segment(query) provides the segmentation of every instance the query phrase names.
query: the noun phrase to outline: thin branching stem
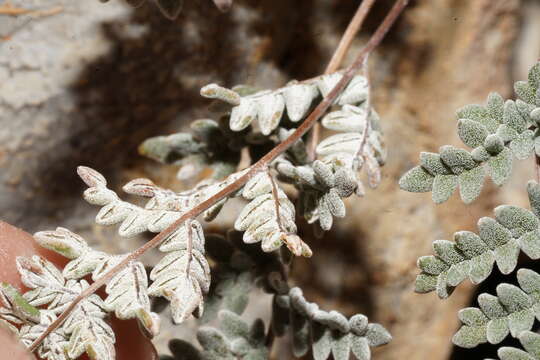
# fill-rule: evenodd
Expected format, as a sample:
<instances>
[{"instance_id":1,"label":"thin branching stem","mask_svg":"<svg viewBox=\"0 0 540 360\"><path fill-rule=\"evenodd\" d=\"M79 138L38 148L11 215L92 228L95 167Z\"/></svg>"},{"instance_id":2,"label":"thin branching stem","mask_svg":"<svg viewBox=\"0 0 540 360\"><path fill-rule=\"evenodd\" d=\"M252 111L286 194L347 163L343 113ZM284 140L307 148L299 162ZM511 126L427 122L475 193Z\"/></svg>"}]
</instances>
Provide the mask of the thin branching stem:
<instances>
[{"instance_id":1,"label":"thin branching stem","mask_svg":"<svg viewBox=\"0 0 540 360\"><path fill-rule=\"evenodd\" d=\"M540 182L540 156L534 151L533 150L534 156L534 158L533 158L535 170L536 180L539 184ZM540 61L540 58L538 58L537 61Z\"/></svg>"},{"instance_id":2,"label":"thin branching stem","mask_svg":"<svg viewBox=\"0 0 540 360\"><path fill-rule=\"evenodd\" d=\"M368 14L376 0L363 0L357 10L342 37L339 44L330 61L325 71L326 74L332 73L338 70L342 63L354 39L361 28Z\"/></svg>"},{"instance_id":3,"label":"thin branching stem","mask_svg":"<svg viewBox=\"0 0 540 360\"><path fill-rule=\"evenodd\" d=\"M540 157L536 154L535 153L534 159L535 167L536 180L539 184L540 182Z\"/></svg>"},{"instance_id":4,"label":"thin branching stem","mask_svg":"<svg viewBox=\"0 0 540 360\"><path fill-rule=\"evenodd\" d=\"M320 128L320 124L317 122L313 127L310 133L308 142L307 147L307 151L308 157L311 161L316 160L316 148L319 142L321 130Z\"/></svg>"},{"instance_id":5,"label":"thin branching stem","mask_svg":"<svg viewBox=\"0 0 540 360\"><path fill-rule=\"evenodd\" d=\"M278 227L282 233L286 233L286 231L282 224L280 210L280 201L279 196L278 187L275 180L271 174L269 169L267 169L266 172L272 187L271 193L273 198L275 212L276 214L276 220Z\"/></svg>"},{"instance_id":6,"label":"thin branching stem","mask_svg":"<svg viewBox=\"0 0 540 360\"><path fill-rule=\"evenodd\" d=\"M214 195L208 199L200 203L182 215L171 225L142 246L135 250L86 289L72 302L66 308L62 314L28 347L31 352L35 351L45 338L61 325L82 300L94 293L133 260L137 259L149 250L155 248L188 219L193 219L222 199L240 189L244 184L261 171L265 171L268 166L272 161L300 139L324 114L362 66L365 58L371 51L379 45L410 0L398 0L366 44L359 52L354 62L344 71L343 76L339 82L302 123L290 136L280 143L249 168L246 173Z\"/></svg>"},{"instance_id":7,"label":"thin branching stem","mask_svg":"<svg viewBox=\"0 0 540 360\"><path fill-rule=\"evenodd\" d=\"M370 116L371 112L371 85L369 77L368 65L369 55L365 57L364 62L363 69L364 75L367 81L368 90L366 102L365 125L362 134L362 139L359 147L354 157L354 161L358 161L358 157L364 157L364 148L367 141L368 135L371 128ZM361 165L355 170L360 171L365 161L362 161Z\"/></svg>"},{"instance_id":8,"label":"thin branching stem","mask_svg":"<svg viewBox=\"0 0 540 360\"><path fill-rule=\"evenodd\" d=\"M193 255L193 228L191 223L191 219L186 220L188 226L187 231L187 252L188 258L186 268L186 274L190 274L190 269L192 261Z\"/></svg>"},{"instance_id":9,"label":"thin branching stem","mask_svg":"<svg viewBox=\"0 0 540 360\"><path fill-rule=\"evenodd\" d=\"M357 10L342 37L339 44L325 70L324 74L330 74L336 72L341 65L355 37L362 27L363 23L376 0L363 0ZM316 148L319 142L320 134L320 123L315 123L310 134L310 138L308 142L308 155L311 160L316 159Z\"/></svg>"}]
</instances>

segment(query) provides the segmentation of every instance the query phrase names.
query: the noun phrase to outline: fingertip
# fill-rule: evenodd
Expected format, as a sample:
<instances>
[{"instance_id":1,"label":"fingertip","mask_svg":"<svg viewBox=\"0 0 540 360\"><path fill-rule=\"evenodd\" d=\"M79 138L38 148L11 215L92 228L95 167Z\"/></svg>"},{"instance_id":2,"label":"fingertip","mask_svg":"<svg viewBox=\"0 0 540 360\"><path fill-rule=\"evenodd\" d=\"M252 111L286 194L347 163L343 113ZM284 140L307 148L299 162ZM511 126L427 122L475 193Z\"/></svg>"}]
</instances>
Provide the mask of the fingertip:
<instances>
[{"instance_id":1,"label":"fingertip","mask_svg":"<svg viewBox=\"0 0 540 360\"><path fill-rule=\"evenodd\" d=\"M8 359L25 360L35 360L35 357L27 351L25 347L19 341L14 334L3 326L0 326L0 347L2 354L2 358Z\"/></svg>"},{"instance_id":2,"label":"fingertip","mask_svg":"<svg viewBox=\"0 0 540 360\"><path fill-rule=\"evenodd\" d=\"M120 360L157 360L158 358L157 352L150 339L143 335L136 320L120 320L114 317L112 324L113 329L117 337L116 341L117 359Z\"/></svg>"},{"instance_id":3,"label":"fingertip","mask_svg":"<svg viewBox=\"0 0 540 360\"><path fill-rule=\"evenodd\" d=\"M12 225L0 220L0 280L8 282L15 286L19 287L22 285L16 265L16 258L20 256L29 257L38 254L58 265L62 265L67 262L59 255L41 247L37 244L32 235Z\"/></svg>"},{"instance_id":4,"label":"fingertip","mask_svg":"<svg viewBox=\"0 0 540 360\"><path fill-rule=\"evenodd\" d=\"M32 235L5 222L0 221L0 281L5 281L17 287L23 287L16 265L16 258L20 256L29 257L37 254L60 266L66 265L67 260L55 253L39 246ZM151 341L142 334L136 320L121 320L114 318L112 322L112 326L117 338L116 342L117 360L158 360L157 352ZM13 335L4 329L0 327L0 348L3 354L14 355L8 358L20 360L31 360L36 359L29 354Z\"/></svg>"}]
</instances>

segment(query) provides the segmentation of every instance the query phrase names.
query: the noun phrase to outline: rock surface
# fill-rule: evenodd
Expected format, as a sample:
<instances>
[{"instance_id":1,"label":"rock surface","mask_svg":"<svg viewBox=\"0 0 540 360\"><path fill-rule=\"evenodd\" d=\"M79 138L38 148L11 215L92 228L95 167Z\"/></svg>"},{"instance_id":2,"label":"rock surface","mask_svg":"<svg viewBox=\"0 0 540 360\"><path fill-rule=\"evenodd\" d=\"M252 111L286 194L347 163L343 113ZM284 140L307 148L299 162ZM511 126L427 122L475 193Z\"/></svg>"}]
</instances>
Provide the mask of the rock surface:
<instances>
[{"instance_id":1,"label":"rock surface","mask_svg":"<svg viewBox=\"0 0 540 360\"><path fill-rule=\"evenodd\" d=\"M40 0L12 0L14 6L43 10L61 7L61 11L51 16L0 16L0 150L0 212L2 219L31 232L63 226L92 239L107 251L124 252L145 240L119 241L114 229L102 229L92 224L96 210L79 198L83 187L74 170L81 163L102 171L117 190L131 178L145 176L162 185L180 189L174 178L174 169L162 167L138 156L136 146L147 137L180 130L193 119L208 116L208 102L197 95L200 87L213 81L229 86L243 82L263 88L277 87L292 79L308 78L322 72L355 7L355 1L236 0L232 12L223 15L208 1L188 0L178 21L167 21L149 3L133 11L118 0L103 4L98 1ZM299 261L294 272L295 281L306 286L306 296L329 309L334 307L347 313L362 311L389 329L395 338L392 343L376 351L375 359L448 359L452 348L450 339L458 324L456 311L470 303L473 287L464 284L447 301L439 301L434 294L418 295L413 292L417 256L431 254L431 241L450 237L456 230L473 229L478 218L490 214L493 207L504 202L526 206L525 180L532 176L532 163L523 161L509 184L498 190L490 185L473 205L466 206L454 197L444 206L435 206L428 195L411 194L398 190L397 179L416 163L420 150L432 151L445 144L458 144L454 111L467 103L482 102L491 90L510 97L513 81L523 78L539 54L538 37L540 7L536 1L512 0L414 0L402 19L370 60L376 108L381 115L389 152L382 185L362 199L348 201L349 217L323 240L307 239L316 253L312 259ZM391 1L378 1L364 31L349 52L354 55L391 5ZM190 331L167 328L159 343L162 349L167 337Z\"/></svg>"}]
</instances>

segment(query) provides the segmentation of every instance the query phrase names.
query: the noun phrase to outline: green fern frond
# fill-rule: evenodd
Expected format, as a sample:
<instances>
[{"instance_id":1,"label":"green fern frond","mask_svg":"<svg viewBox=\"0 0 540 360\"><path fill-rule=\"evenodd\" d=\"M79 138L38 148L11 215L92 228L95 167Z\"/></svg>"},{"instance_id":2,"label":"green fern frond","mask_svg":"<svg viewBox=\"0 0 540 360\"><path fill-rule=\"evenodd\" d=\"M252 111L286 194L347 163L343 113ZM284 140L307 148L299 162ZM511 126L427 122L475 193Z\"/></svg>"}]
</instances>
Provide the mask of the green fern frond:
<instances>
[{"instance_id":1,"label":"green fern frond","mask_svg":"<svg viewBox=\"0 0 540 360\"><path fill-rule=\"evenodd\" d=\"M540 94L538 82L540 67L539 62L529 71L529 82L516 82L515 87L516 93L520 99L504 101L500 95L493 93L489 95L485 105L468 105L457 111L458 122L457 127L459 138L473 150L469 151L448 145L440 147L438 154L422 152L420 156L420 164L403 175L399 182L401 189L411 192L432 192L432 198L435 203L442 203L448 200L459 185L460 195L463 202L470 203L480 195L486 175L498 186L503 185L508 179L512 171L513 156L522 161L534 153L540 156L540 132L539 128L540 114Z\"/></svg>"},{"instance_id":2,"label":"green fern frond","mask_svg":"<svg viewBox=\"0 0 540 360\"><path fill-rule=\"evenodd\" d=\"M509 274L515 269L520 250L532 259L540 259L540 221L533 213L525 209L508 205L502 205L495 209L495 219L487 217L481 218L478 222L479 235L468 231L462 231L454 234L454 242L443 240L438 240L433 243L434 255L419 257L417 266L423 271L417 276L415 291L421 293L427 293L435 290L440 298L447 298L452 292L454 288L467 278L474 284L481 283L489 276L495 263L503 274Z\"/></svg>"},{"instance_id":3,"label":"green fern frond","mask_svg":"<svg viewBox=\"0 0 540 360\"><path fill-rule=\"evenodd\" d=\"M540 360L540 335L536 333L529 331L524 331L518 337L520 342L524 348L524 350L519 349L511 347L501 347L498 351L498 355L501 360Z\"/></svg>"},{"instance_id":4,"label":"green fern frond","mask_svg":"<svg viewBox=\"0 0 540 360\"><path fill-rule=\"evenodd\" d=\"M479 308L472 307L463 309L459 312L459 317L463 324L453 338L453 343L461 347L470 348L486 342L493 344L498 344L509 334L516 339L522 332L531 330L536 316L540 320L540 275L531 270L521 269L516 273L519 287L504 283L497 286L496 290L497 296L484 293L478 296Z\"/></svg>"}]
</instances>

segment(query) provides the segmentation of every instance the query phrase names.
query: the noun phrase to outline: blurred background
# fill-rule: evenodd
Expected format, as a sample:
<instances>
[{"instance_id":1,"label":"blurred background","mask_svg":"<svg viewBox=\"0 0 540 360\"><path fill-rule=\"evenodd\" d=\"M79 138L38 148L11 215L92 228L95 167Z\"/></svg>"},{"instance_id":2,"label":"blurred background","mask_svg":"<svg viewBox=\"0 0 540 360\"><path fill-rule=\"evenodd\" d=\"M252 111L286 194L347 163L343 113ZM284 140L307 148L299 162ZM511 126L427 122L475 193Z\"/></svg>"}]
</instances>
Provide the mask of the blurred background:
<instances>
[{"instance_id":1,"label":"blurred background","mask_svg":"<svg viewBox=\"0 0 540 360\"><path fill-rule=\"evenodd\" d=\"M103 228L92 223L97 209L82 200L83 184L74 172L77 165L91 166L104 174L115 190L134 177L148 177L161 186L181 191L193 184L179 182L175 176L177 169L152 162L137 153L137 146L148 137L185 130L193 119L208 117L208 101L199 96L199 89L212 81L227 86L247 84L265 88L277 88L290 80L309 78L322 73L359 1L348 0L237 0L228 15L217 11L210 0L186 0L183 12L176 21L166 20L150 2L134 10L120 0L101 3L97 0L13 0L1 3L34 11L20 17L0 13L0 218L31 233L62 226L80 234L104 251L121 253L136 248L149 238L142 237L127 241L119 238L115 228ZM496 356L496 347L484 346L473 350L453 349L451 337L458 327L457 310L473 304L477 292L493 292L497 282L515 282L515 275L505 276L496 273L479 289L465 283L447 300L439 300L434 293L420 295L413 293L417 257L432 254L431 242L436 239L450 239L456 230L475 230L478 218L491 215L493 207L505 203L527 207L525 184L533 175L533 160L519 162L510 182L498 190L489 183L478 200L467 207L455 196L441 207L431 203L430 194L411 194L398 190L398 177L417 163L419 151L435 151L444 144L461 145L456 134L455 110L465 104L483 102L490 91L498 91L505 97L512 96L512 82L525 78L528 70L540 56L540 0L417 0L412 3L370 60L375 109L380 113L388 152L382 185L362 198L350 198L347 204L349 216L338 222L322 240L314 239L307 230L304 239L314 251L313 258L296 260L291 281L303 287L307 298L328 310L336 308L348 315L360 312L389 329L395 338L390 344L376 350L374 359L473 359ZM378 0L349 54L350 61L393 4L393 0ZM163 354L170 337L193 338L193 323L175 327L166 325L156 343ZM251 295L250 315L269 318L269 297L258 292ZM211 231L224 231L234 219L229 210L209 226ZM285 339L278 342L277 358L291 358ZM156 261L154 253L144 257L149 266ZM522 266L540 268L523 258Z\"/></svg>"}]
</instances>

